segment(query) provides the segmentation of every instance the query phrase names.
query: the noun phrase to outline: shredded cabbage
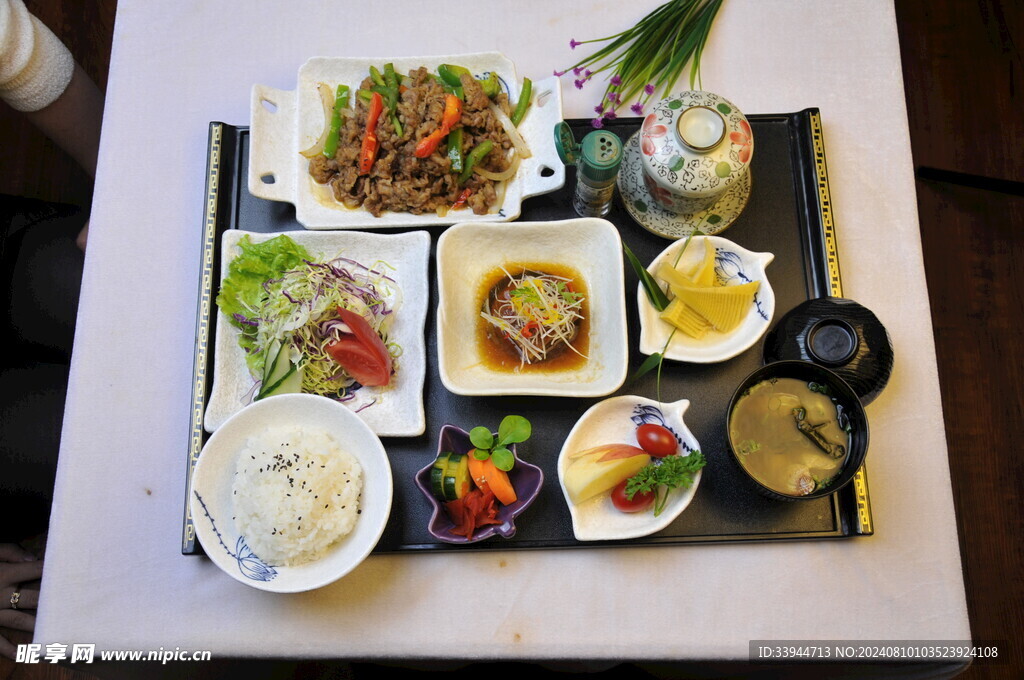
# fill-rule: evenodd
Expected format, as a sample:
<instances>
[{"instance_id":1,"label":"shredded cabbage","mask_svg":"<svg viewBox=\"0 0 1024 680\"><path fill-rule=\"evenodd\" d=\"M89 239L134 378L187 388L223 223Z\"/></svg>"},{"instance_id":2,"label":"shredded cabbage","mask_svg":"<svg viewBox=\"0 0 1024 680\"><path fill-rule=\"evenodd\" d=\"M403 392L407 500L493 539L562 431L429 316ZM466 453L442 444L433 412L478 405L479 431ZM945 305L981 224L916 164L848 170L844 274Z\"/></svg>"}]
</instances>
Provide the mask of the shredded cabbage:
<instances>
[{"instance_id":1,"label":"shredded cabbage","mask_svg":"<svg viewBox=\"0 0 1024 680\"><path fill-rule=\"evenodd\" d=\"M329 261L315 261L308 256L298 261L287 260L287 268L264 279L255 294L233 298L230 305L218 298L218 303L241 333L239 343L246 351L249 370L257 378L262 376L267 350L275 339L290 349L293 359L304 364L303 391L332 397L344 401L351 399L360 386L325 350L328 345L351 331L339 318L337 308L341 306L362 316L379 335L394 359L402 354L401 346L390 339L395 311L401 306L401 292L391 274L395 269L381 260L367 266L355 260L339 256ZM395 360L394 370L399 370Z\"/></svg>"}]
</instances>

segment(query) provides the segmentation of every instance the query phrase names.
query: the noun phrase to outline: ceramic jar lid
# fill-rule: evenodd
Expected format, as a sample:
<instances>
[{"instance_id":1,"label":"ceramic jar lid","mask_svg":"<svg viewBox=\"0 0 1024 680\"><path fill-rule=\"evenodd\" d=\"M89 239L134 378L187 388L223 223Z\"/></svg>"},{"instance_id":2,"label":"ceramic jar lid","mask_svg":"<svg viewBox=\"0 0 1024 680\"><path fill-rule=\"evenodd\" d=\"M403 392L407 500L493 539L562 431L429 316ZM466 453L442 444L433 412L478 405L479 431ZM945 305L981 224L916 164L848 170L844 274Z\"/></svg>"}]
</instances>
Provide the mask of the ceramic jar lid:
<instances>
[{"instance_id":1,"label":"ceramic jar lid","mask_svg":"<svg viewBox=\"0 0 1024 680\"><path fill-rule=\"evenodd\" d=\"M743 113L730 101L719 95L704 91L686 91L671 96L657 103L643 122L640 132L641 155L645 173L665 190L682 197L697 198L717 196L746 175L753 153L753 137L750 125Z\"/></svg>"}]
</instances>

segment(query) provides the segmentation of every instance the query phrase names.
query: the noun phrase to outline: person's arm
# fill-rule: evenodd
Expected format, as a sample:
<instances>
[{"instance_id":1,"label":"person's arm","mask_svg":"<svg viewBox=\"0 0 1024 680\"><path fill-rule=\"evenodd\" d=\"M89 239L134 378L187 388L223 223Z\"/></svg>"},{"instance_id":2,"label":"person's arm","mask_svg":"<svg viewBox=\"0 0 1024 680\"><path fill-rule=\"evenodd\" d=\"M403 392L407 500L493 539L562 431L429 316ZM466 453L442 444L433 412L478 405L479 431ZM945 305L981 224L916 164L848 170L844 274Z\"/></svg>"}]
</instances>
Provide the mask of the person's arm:
<instances>
[{"instance_id":1,"label":"person's arm","mask_svg":"<svg viewBox=\"0 0 1024 680\"><path fill-rule=\"evenodd\" d=\"M29 13L22 0L0 0L0 97L15 110L22 111L34 125L74 159L91 177L95 176L104 98L93 81L75 61L66 46L43 24ZM79 246L84 249L88 223L77 239Z\"/></svg>"},{"instance_id":2,"label":"person's arm","mask_svg":"<svg viewBox=\"0 0 1024 680\"><path fill-rule=\"evenodd\" d=\"M59 97L45 108L25 114L28 120L72 157L91 177L95 177L104 99L95 84L79 65L75 63L72 77L67 87Z\"/></svg>"}]
</instances>

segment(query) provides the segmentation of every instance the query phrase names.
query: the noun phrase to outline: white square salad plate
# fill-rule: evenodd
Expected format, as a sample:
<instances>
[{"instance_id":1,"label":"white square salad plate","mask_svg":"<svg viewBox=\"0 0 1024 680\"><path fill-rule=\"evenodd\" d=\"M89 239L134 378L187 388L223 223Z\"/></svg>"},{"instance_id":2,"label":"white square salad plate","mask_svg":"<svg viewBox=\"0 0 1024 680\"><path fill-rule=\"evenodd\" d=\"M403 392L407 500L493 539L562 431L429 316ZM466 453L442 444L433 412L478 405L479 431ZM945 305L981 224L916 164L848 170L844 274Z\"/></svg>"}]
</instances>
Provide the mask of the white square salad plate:
<instances>
[{"instance_id":1,"label":"white square salad plate","mask_svg":"<svg viewBox=\"0 0 1024 680\"><path fill-rule=\"evenodd\" d=\"M499 52L395 58L312 58L298 70L297 90L281 90L257 84L252 89L248 188L251 194L264 199L294 203L296 210L296 219L308 229L337 229L448 225L461 221L506 222L518 218L524 198L558 190L565 182L565 168L557 153L552 132L554 125L563 119L559 79L552 77L534 83L531 107L517 128L532 155L523 160L514 177L507 181L503 203L487 215L475 215L469 209L450 211L445 215L388 212L377 218L364 208L350 209L336 201L327 189L313 180L308 171L309 160L299 153L314 144L324 130L325 116L317 85L324 82L333 90L340 84L347 84L353 92L368 75L370 65L381 68L385 62L392 62L400 75L422 66L434 71L442 64L464 66L480 78L496 72L502 88L514 104L518 99L522 84L511 61Z\"/></svg>"},{"instance_id":2,"label":"white square salad plate","mask_svg":"<svg viewBox=\"0 0 1024 680\"><path fill-rule=\"evenodd\" d=\"M345 402L378 436L417 436L425 431L423 392L425 373L425 351L424 332L428 293L427 272L430 248L430 235L424 231L389 234L353 232L298 232L283 232L321 261L341 256L371 267L379 261L389 266L388 276L394 279L400 302L396 307L390 338L402 348L391 383L383 387L364 386L356 392L355 398ZM247 367L244 351L238 342L240 332L221 311L216 330L213 386L204 419L204 428L213 433L234 414L252 402L257 381ZM230 263L241 252L237 244L246 234L254 242L262 242L282 234L227 230L222 237L221 283L227 274Z\"/></svg>"},{"instance_id":3,"label":"white square salad plate","mask_svg":"<svg viewBox=\"0 0 1024 680\"><path fill-rule=\"evenodd\" d=\"M624 383L628 366L628 349L621 240L617 229L609 222L597 217L548 222L520 222L510 225L463 223L447 229L438 240L437 263L439 302L437 321L437 343L440 378L448 390L459 395L532 395L578 397L604 396L616 390ZM546 263L568 267L582 275L588 294L590 339L587 360L579 367L564 370L509 372L489 368L475 339L481 311L480 287L498 267Z\"/></svg>"}]
</instances>

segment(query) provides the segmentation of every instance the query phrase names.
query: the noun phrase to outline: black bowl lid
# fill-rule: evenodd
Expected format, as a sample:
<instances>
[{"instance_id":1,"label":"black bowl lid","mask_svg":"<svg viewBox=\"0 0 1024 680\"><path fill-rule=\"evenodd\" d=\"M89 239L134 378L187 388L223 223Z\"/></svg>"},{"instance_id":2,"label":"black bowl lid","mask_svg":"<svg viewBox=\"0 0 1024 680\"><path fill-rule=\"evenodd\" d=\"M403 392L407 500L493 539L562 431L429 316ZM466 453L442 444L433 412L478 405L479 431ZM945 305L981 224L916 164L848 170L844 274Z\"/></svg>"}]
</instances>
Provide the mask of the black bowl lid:
<instances>
[{"instance_id":1,"label":"black bowl lid","mask_svg":"<svg viewBox=\"0 0 1024 680\"><path fill-rule=\"evenodd\" d=\"M886 329L872 312L855 301L842 298L827 297L809 300L797 306L783 316L767 335L764 344L764 360L766 364L782 360L799 360L810 361L831 369L847 382L865 405L873 401L884 388L890 377L894 359L893 348Z\"/></svg>"}]
</instances>

